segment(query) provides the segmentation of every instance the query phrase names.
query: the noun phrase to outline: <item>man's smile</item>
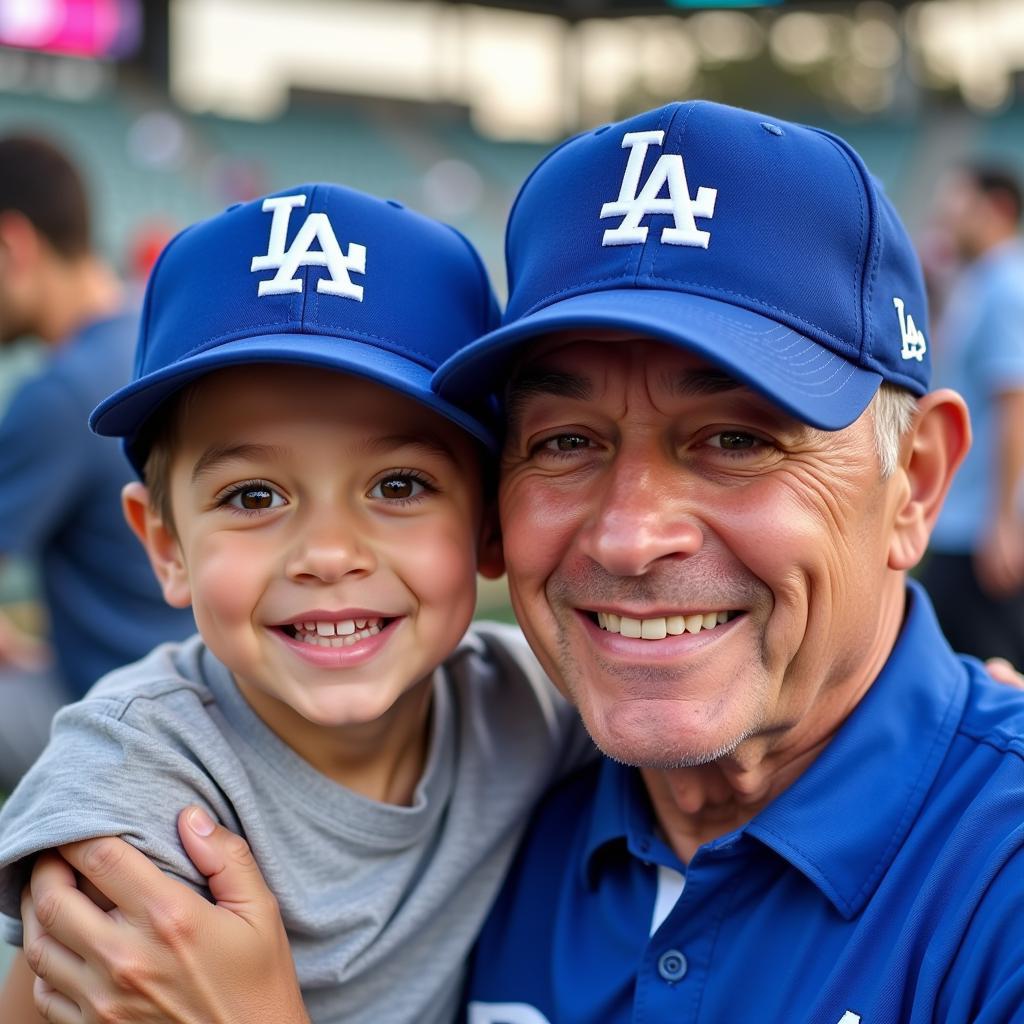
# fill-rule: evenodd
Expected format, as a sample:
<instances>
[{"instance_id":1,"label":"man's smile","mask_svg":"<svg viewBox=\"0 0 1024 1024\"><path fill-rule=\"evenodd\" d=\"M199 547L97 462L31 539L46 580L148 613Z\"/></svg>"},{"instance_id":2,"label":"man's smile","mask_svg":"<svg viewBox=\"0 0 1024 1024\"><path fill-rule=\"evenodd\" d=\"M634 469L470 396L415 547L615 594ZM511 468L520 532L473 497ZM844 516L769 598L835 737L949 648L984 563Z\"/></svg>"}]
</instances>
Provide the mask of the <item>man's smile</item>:
<instances>
[{"instance_id":1,"label":"man's smile","mask_svg":"<svg viewBox=\"0 0 1024 1024\"><path fill-rule=\"evenodd\" d=\"M693 634L714 629L739 613L726 610L711 611L637 617L607 612L590 613L602 630L629 638L649 640L661 640L669 636L678 636L686 633Z\"/></svg>"}]
</instances>

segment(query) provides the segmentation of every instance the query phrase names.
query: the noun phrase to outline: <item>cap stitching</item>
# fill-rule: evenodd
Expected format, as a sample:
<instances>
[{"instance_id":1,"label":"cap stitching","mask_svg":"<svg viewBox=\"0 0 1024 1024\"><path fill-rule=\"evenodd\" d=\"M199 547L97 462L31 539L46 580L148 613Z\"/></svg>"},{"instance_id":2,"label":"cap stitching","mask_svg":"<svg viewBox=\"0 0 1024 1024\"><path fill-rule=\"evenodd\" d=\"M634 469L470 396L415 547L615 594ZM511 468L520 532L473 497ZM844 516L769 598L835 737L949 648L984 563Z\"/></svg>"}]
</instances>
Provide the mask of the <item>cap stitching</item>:
<instances>
[{"instance_id":1,"label":"cap stitching","mask_svg":"<svg viewBox=\"0 0 1024 1024\"><path fill-rule=\"evenodd\" d=\"M714 294L704 291L688 291L681 294L691 294L713 299L718 294L736 296L783 314L804 325L818 332L825 337L841 345L849 344L838 336L788 310L742 292L719 288ZM608 277L596 278L570 286L548 294L524 311L508 321L510 323L520 320L546 307L559 297L568 293L589 294L592 285L615 281L621 282L626 288L630 288L628 281L621 274ZM698 287L704 287L702 282L682 280L660 276L659 280L672 281L679 285ZM642 285L635 285L636 290L655 290ZM603 288L597 291L605 291L611 289ZM758 310L747 310L754 313Z\"/></svg>"},{"instance_id":2,"label":"cap stitching","mask_svg":"<svg viewBox=\"0 0 1024 1024\"><path fill-rule=\"evenodd\" d=\"M196 229L204 222L189 226L178 233L164 248L158 257L150 274L150 282L147 288L143 302L142 319L140 327L139 340L134 359L133 377L138 377L141 371L145 356L151 347L151 334L150 327L153 316L153 310L156 278L163 265L169 258L169 254L179 240L186 234Z\"/></svg>"},{"instance_id":3,"label":"cap stitching","mask_svg":"<svg viewBox=\"0 0 1024 1024\"><path fill-rule=\"evenodd\" d=\"M299 312L299 325L305 325L307 310L311 300L310 278L313 268L312 264L306 263L303 268L302 274L301 305ZM307 218L314 211L316 195L316 190L315 186L309 189L309 205L307 209ZM313 298L313 312L316 313L317 299Z\"/></svg>"},{"instance_id":4,"label":"cap stitching","mask_svg":"<svg viewBox=\"0 0 1024 1024\"><path fill-rule=\"evenodd\" d=\"M481 321L484 325L484 331L491 331L495 326L492 322L492 312L493 290L487 270L480 255L466 236L456 228L447 224L442 224L445 228L454 234L468 252L476 270L479 281L482 285L481 294Z\"/></svg>"},{"instance_id":5,"label":"cap stitching","mask_svg":"<svg viewBox=\"0 0 1024 1024\"><path fill-rule=\"evenodd\" d=\"M658 122L660 129L666 137L671 133L676 119L680 113L685 112L680 130L680 139L684 133L686 124L695 106L693 102L688 105L680 102L661 109ZM650 245L654 244L655 229L648 227L647 235L640 248L639 256L635 265L634 280L634 285L638 284L644 265L644 259ZM657 254L657 249L652 255L652 267ZM660 157L655 160L655 167ZM668 113L667 124L665 118Z\"/></svg>"},{"instance_id":6,"label":"cap stitching","mask_svg":"<svg viewBox=\"0 0 1024 1024\"><path fill-rule=\"evenodd\" d=\"M397 354L411 353L421 358L412 360L419 363L427 370L439 365L436 357L427 354L411 346L400 349L389 339L365 331L349 330L335 334L306 330L301 327L290 332L309 337L321 337L327 339L352 339L378 342L387 351ZM208 339L185 352L173 362L164 365L172 366L192 356L216 347L229 341L249 338L254 340L269 335L263 328L287 327L294 324L294 319L272 322L261 326L259 333L252 333L252 328L248 328L226 332ZM150 374L143 374L139 379Z\"/></svg>"},{"instance_id":7,"label":"cap stitching","mask_svg":"<svg viewBox=\"0 0 1024 1024\"><path fill-rule=\"evenodd\" d=\"M505 236L504 253L507 272L507 279L509 294L513 292L514 284L512 276L515 264L509 251L512 233L510 229L518 208L530 185L537 176L548 164L554 156L573 143L590 133L590 129L577 134L566 140L545 156L530 173L522 184L510 209Z\"/></svg>"},{"instance_id":8,"label":"cap stitching","mask_svg":"<svg viewBox=\"0 0 1024 1024\"><path fill-rule=\"evenodd\" d=\"M679 142L680 158L682 154L682 140L688 124L688 120L697 106L697 101L692 101L687 105L680 103L672 113L668 126L665 130L666 136L672 131L676 117L685 109L685 115L679 129ZM643 259L646 254L648 245L653 244L652 235L657 234L656 229L651 225L648 230L648 236L643 245L636 278L639 279L640 273L639 268L643 266ZM654 275L658 257L662 251L660 239L657 243L659 248L653 251L648 273ZM690 198L688 194L685 198L688 203Z\"/></svg>"},{"instance_id":9,"label":"cap stitching","mask_svg":"<svg viewBox=\"0 0 1024 1024\"><path fill-rule=\"evenodd\" d=\"M867 311L870 307L870 297L873 290L874 272L868 272L868 266L874 263L878 246L870 244L875 240L872 224L865 225L865 199L871 184L863 177L859 160L844 141L831 133L818 129L813 129L822 137L829 141L836 150L845 158L844 163L848 172L858 186L861 244L866 250L859 269L863 275L863 292L857 305L857 313L860 330L861 343L859 347L860 359L873 359L873 355L867 342L869 333ZM853 284L856 294L859 284L855 270Z\"/></svg>"}]
</instances>

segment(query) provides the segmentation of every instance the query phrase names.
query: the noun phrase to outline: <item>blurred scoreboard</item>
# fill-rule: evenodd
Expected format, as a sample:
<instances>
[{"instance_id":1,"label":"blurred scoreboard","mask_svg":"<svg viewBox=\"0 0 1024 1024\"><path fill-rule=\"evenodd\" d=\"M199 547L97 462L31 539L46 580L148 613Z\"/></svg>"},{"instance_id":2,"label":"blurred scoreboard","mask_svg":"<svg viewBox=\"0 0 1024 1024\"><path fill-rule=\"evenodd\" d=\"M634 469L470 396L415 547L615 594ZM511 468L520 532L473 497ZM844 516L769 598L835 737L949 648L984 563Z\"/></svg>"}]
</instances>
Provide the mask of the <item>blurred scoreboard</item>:
<instances>
[{"instance_id":1,"label":"blurred scoreboard","mask_svg":"<svg viewBox=\"0 0 1024 1024\"><path fill-rule=\"evenodd\" d=\"M134 56L139 48L142 36L142 0L0 0L0 46L85 58L119 60Z\"/></svg>"}]
</instances>

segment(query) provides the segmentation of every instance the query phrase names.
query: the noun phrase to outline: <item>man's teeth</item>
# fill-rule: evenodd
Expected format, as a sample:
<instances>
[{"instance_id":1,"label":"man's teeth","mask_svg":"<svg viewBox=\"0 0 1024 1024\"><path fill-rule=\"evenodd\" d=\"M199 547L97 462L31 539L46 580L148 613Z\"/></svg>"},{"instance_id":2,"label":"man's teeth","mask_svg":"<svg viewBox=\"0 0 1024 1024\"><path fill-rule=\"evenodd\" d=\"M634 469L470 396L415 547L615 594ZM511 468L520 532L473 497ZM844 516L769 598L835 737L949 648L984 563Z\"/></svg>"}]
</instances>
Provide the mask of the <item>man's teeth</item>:
<instances>
[{"instance_id":1,"label":"man's teeth","mask_svg":"<svg viewBox=\"0 0 1024 1024\"><path fill-rule=\"evenodd\" d=\"M340 647L349 646L380 632L383 627L383 620L379 618L332 621L309 621L293 623L295 638L303 642L324 647Z\"/></svg>"},{"instance_id":2,"label":"man's teeth","mask_svg":"<svg viewBox=\"0 0 1024 1024\"><path fill-rule=\"evenodd\" d=\"M611 613L597 612L598 625L607 631L620 634L626 637L659 640L671 635L678 635L712 629L729 620L728 611L713 611L711 612L642 619L632 618Z\"/></svg>"}]
</instances>

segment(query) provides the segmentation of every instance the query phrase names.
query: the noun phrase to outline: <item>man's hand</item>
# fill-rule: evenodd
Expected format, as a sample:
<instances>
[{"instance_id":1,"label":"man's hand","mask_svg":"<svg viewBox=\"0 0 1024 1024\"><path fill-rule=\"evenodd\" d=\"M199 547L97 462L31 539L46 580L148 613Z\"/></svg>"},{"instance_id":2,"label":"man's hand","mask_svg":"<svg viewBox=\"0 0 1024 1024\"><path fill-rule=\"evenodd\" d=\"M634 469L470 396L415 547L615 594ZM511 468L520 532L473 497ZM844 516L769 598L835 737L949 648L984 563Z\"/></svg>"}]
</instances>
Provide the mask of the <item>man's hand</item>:
<instances>
[{"instance_id":1,"label":"man's hand","mask_svg":"<svg viewBox=\"0 0 1024 1024\"><path fill-rule=\"evenodd\" d=\"M119 839L103 838L69 845L39 858L22 904L26 958L37 975L35 998L39 1012L52 1024L99 1024L115 1020L135 1024L308 1024L277 902L266 886L245 841L217 825L200 808L187 808L179 817L179 832L190 858L207 877L216 905L161 872L141 853ZM77 887L73 867L115 906L104 912Z\"/></svg>"}]
</instances>

